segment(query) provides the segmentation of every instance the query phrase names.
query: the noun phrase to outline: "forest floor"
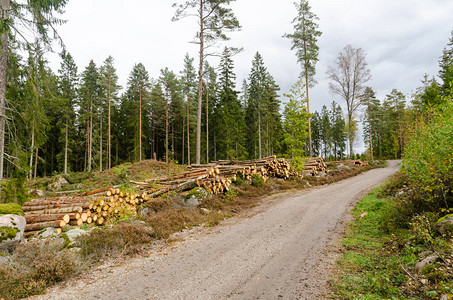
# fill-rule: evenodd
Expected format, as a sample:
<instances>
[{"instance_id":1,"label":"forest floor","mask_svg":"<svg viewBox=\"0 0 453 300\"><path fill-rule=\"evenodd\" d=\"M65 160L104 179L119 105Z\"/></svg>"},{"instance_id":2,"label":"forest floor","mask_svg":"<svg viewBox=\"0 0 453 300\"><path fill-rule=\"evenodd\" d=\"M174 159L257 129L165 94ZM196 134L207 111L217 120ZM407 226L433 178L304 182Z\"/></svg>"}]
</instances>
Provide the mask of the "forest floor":
<instances>
[{"instance_id":1,"label":"forest floor","mask_svg":"<svg viewBox=\"0 0 453 300\"><path fill-rule=\"evenodd\" d=\"M344 229L344 223L351 219L349 212L361 197L372 188L380 184L399 169L397 162L391 161L387 168L374 169L351 178L323 186L300 191L290 191L260 198L259 205L244 211L214 227L194 227L172 235L171 242L157 241L147 255L125 260L119 259L103 265L88 273L49 289L47 295L34 297L33 299L215 299L231 298L238 299L320 299L329 297L328 282L331 278L335 260L339 256L338 241Z\"/></svg>"}]
</instances>

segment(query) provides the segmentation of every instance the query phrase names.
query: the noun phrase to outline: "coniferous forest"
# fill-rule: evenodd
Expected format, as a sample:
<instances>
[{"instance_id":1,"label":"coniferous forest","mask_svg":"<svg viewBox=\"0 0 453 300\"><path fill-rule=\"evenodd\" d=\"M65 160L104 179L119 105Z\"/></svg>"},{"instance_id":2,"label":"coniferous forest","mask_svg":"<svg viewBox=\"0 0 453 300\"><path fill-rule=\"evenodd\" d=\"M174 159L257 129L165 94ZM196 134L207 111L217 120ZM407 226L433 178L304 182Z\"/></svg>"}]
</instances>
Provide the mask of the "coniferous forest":
<instances>
[{"instance_id":1,"label":"coniferous forest","mask_svg":"<svg viewBox=\"0 0 453 300\"><path fill-rule=\"evenodd\" d=\"M371 75L367 65L365 50L348 45L342 50L327 72L331 92L339 97L328 106L323 106L321 111L310 111L309 89L315 85L316 64L318 57L319 20L306 1L296 4L298 16L293 20L294 32L284 36L292 41L293 48L301 68L300 76L290 93L283 95L274 77L266 68L266 58L256 51L247 79L237 86L234 59L240 49L226 46L220 55L220 65L213 65L205 58L211 44L222 42L228 46L228 38L224 32L238 30L240 25L227 1L208 1L200 11L210 16L201 24L198 33L201 57L181 57L181 70L161 69L159 78L151 78L145 66L139 62L132 66L125 86L120 86L115 64L116 58L109 56L103 61L90 61L87 66L76 66L70 49L60 49L60 68L55 72L51 70L45 54L61 20L55 18L52 14L63 9L67 1L47 1L43 4L20 4L13 1L6 1L11 8L10 23L2 24L4 74L0 74L5 81L4 128L3 178L48 176L58 173L102 171L123 163L151 159L187 164L199 163L227 159L252 159L275 155L291 158L313 156L321 156L326 160L337 160L356 156L354 145L362 138L368 150L361 156L368 159L401 157L414 123L429 108L442 102L450 89L453 37L446 46L440 61L440 79L425 77L415 93L408 96L393 88L383 99L377 99L369 81ZM34 42L24 41L15 26L19 22L26 22L35 34ZM341 70L349 70L345 63L358 65L358 82L351 83L341 77ZM175 22L201 3L192 0L192 5L176 5ZM354 89L352 95L342 93L345 87ZM359 129L358 122L363 123L363 136ZM34 22L38 18L42 18L42 22Z\"/></svg>"}]
</instances>

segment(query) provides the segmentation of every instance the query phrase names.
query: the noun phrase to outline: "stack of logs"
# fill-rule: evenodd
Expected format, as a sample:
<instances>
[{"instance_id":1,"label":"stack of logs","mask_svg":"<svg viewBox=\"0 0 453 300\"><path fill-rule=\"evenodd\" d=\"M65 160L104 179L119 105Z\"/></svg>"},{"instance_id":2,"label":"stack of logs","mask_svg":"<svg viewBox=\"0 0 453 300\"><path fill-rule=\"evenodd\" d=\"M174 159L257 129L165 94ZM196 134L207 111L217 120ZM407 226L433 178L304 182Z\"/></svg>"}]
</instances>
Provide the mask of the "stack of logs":
<instances>
[{"instance_id":1,"label":"stack of logs","mask_svg":"<svg viewBox=\"0 0 453 300\"><path fill-rule=\"evenodd\" d=\"M326 165L336 165L345 164L343 165L349 164L359 166L368 166L368 162L359 160L347 160L343 161L334 161L326 162Z\"/></svg>"},{"instance_id":2,"label":"stack of logs","mask_svg":"<svg viewBox=\"0 0 453 300\"><path fill-rule=\"evenodd\" d=\"M26 221L25 234L26 238L47 227L61 228L67 225L77 225L77 216L83 215L88 209L90 202L87 197L75 196L64 196L66 197L52 198L39 198L33 199L27 202L21 207L24 212Z\"/></svg>"},{"instance_id":3,"label":"stack of logs","mask_svg":"<svg viewBox=\"0 0 453 300\"><path fill-rule=\"evenodd\" d=\"M305 176L315 176L319 174L321 172L326 172L327 167L325 163L323 161L322 157L311 157L308 161L303 164L304 168L304 172L303 172Z\"/></svg>"},{"instance_id":4,"label":"stack of logs","mask_svg":"<svg viewBox=\"0 0 453 300\"><path fill-rule=\"evenodd\" d=\"M75 196L65 196L54 198L41 198L33 199L23 205L22 209L25 213L26 223L26 237L31 236L47 227L56 227L59 234L66 225L81 226L85 224L98 225L103 225L110 219L130 213L135 215L138 205L166 193L186 191L198 186L204 188L213 194L220 194L228 191L238 175L249 181L254 176L260 176L265 182L271 177L288 179L292 176L301 177L298 173L292 170L289 162L284 159L277 159L274 155L263 159L243 161L219 161L206 165L193 165L191 170L175 176L151 179L141 182L132 182L140 193L127 193L112 187L104 188L88 192ZM89 198L89 196L98 194L93 199Z\"/></svg>"}]
</instances>

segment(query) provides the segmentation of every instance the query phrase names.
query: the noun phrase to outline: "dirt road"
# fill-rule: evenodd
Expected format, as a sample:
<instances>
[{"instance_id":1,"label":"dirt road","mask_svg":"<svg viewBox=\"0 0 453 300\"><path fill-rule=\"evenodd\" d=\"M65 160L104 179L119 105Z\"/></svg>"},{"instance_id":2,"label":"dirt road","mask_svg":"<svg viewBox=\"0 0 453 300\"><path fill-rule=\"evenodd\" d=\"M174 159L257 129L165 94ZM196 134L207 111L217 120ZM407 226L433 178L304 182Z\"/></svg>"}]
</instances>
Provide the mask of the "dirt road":
<instances>
[{"instance_id":1,"label":"dirt road","mask_svg":"<svg viewBox=\"0 0 453 300\"><path fill-rule=\"evenodd\" d=\"M123 266L98 271L94 277L69 284L67 287L54 290L40 299L245 299L321 299L329 274L328 266L332 264L332 259L326 258L326 249L334 240L338 239L342 223L357 200L367 191L383 182L398 169L397 162L391 161L386 169L376 169L346 180L326 186L284 195L284 199L276 201L265 210L249 218L237 219L229 224L211 230L209 234L195 234L170 251L153 255L145 259L135 260Z\"/></svg>"}]
</instances>

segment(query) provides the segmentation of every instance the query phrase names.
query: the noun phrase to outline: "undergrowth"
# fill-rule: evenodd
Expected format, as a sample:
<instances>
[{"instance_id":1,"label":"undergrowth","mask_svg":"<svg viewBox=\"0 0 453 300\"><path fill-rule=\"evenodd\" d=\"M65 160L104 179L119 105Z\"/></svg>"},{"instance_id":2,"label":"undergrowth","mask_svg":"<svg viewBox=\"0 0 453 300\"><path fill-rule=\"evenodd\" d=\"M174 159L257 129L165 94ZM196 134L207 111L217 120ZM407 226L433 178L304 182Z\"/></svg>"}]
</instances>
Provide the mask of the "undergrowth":
<instances>
[{"instance_id":1,"label":"undergrowth","mask_svg":"<svg viewBox=\"0 0 453 300\"><path fill-rule=\"evenodd\" d=\"M332 286L332 299L438 299L443 295L453 294L453 272L452 237L441 234L436 230L435 217L431 218L425 215L413 215L409 218L402 219L401 214L409 215L405 210L409 206L402 201L401 191L407 186L403 177L399 174L390 180L386 185L371 192L358 203L356 208L352 211L355 220L349 225L345 238L342 242L343 254L337 265L338 272ZM416 263L431 255L438 256L435 263L429 264L421 269L416 267Z\"/></svg>"}]
</instances>

